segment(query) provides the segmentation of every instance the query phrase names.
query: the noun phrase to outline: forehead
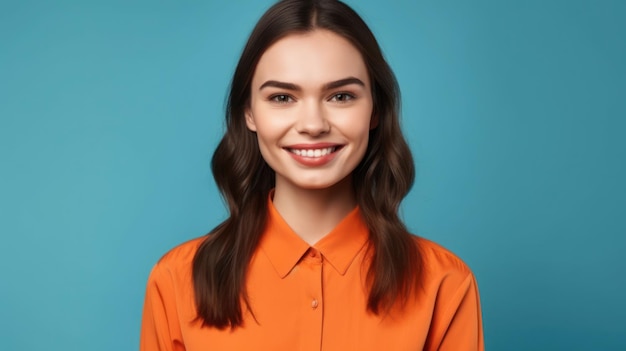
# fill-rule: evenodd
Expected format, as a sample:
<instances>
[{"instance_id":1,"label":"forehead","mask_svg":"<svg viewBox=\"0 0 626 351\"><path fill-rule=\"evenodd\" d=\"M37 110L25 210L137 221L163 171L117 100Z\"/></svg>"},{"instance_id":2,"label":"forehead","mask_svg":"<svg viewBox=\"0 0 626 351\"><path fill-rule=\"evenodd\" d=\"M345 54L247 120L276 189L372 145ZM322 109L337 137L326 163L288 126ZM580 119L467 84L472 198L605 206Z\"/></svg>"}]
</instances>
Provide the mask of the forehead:
<instances>
[{"instance_id":1,"label":"forehead","mask_svg":"<svg viewBox=\"0 0 626 351\"><path fill-rule=\"evenodd\" d=\"M350 41L328 30L315 30L311 32L291 34L281 39L269 47L262 55L257 65L253 79L253 86L257 86L268 80L277 80L307 86L323 85L328 82L352 76L360 79L369 86L368 73L362 55Z\"/></svg>"}]
</instances>

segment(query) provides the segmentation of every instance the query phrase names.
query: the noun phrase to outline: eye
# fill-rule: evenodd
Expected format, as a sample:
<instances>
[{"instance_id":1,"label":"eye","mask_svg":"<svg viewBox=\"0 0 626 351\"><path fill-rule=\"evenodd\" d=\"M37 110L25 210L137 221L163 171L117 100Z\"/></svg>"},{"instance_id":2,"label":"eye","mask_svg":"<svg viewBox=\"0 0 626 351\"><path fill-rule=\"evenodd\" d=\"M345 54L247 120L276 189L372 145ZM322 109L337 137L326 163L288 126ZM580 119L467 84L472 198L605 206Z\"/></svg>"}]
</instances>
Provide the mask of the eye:
<instances>
[{"instance_id":1,"label":"eye","mask_svg":"<svg viewBox=\"0 0 626 351\"><path fill-rule=\"evenodd\" d=\"M345 103L350 101L354 99L355 97L354 95L347 93L337 93L330 98L330 101L341 103Z\"/></svg>"},{"instance_id":2,"label":"eye","mask_svg":"<svg viewBox=\"0 0 626 351\"><path fill-rule=\"evenodd\" d=\"M273 95L269 97L269 100L276 103L283 104L293 102L294 100L291 96L283 94L276 94L278 95Z\"/></svg>"}]
</instances>

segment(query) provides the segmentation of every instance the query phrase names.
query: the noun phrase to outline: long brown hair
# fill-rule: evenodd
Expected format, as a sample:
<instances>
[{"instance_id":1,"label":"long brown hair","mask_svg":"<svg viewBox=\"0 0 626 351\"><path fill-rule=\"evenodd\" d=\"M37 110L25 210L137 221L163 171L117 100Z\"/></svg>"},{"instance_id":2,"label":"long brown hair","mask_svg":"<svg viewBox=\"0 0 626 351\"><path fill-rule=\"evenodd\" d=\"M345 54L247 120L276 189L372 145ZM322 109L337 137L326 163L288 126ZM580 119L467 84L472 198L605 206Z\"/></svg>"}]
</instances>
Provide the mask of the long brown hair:
<instances>
[{"instance_id":1,"label":"long brown hair","mask_svg":"<svg viewBox=\"0 0 626 351\"><path fill-rule=\"evenodd\" d=\"M261 56L268 47L287 35L321 29L329 30L349 40L362 54L372 82L373 117L378 123L370 132L369 144L364 158L353 172L353 183L357 201L370 233L371 262L368 270L369 296L366 308L377 314L387 310L397 301L405 301L420 281L422 264L417 246L398 216L399 205L412 186L414 178L414 166L410 150L402 135L399 123L399 89L394 74L387 63L373 34L356 12L342 2L334 0L284 0L275 4L262 16L252 32L239 60L232 81L226 109L226 131L213 156L212 169L215 180L228 206L230 217L212 230L197 251L193 263L193 278L198 317L205 325L219 328L243 326L242 304L251 311L245 287L247 268L264 229L267 215L267 199L275 181L275 173L262 158L255 134L247 129L244 114L250 98L251 83L256 66Z\"/></svg>"}]
</instances>

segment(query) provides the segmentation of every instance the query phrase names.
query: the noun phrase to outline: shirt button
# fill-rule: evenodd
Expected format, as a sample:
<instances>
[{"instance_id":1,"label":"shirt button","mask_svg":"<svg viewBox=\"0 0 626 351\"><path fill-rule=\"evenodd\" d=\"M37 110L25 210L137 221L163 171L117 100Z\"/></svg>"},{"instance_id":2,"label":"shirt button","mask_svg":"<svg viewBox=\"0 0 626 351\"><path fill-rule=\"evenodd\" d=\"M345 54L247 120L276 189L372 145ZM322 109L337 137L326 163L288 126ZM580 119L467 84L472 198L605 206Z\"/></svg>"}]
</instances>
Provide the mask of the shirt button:
<instances>
[{"instance_id":1,"label":"shirt button","mask_svg":"<svg viewBox=\"0 0 626 351\"><path fill-rule=\"evenodd\" d=\"M318 303L317 299L313 299L311 303L311 307L314 309L316 309L318 307Z\"/></svg>"}]
</instances>

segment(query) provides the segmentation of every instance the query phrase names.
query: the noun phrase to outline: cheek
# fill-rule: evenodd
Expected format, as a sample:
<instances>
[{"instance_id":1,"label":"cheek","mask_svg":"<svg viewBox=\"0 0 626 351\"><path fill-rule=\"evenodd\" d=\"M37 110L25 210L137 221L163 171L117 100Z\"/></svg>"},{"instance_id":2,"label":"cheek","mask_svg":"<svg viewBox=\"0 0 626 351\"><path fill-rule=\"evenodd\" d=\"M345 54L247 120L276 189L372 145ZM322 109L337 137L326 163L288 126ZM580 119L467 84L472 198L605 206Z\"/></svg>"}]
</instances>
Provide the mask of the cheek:
<instances>
[{"instance_id":1,"label":"cheek","mask_svg":"<svg viewBox=\"0 0 626 351\"><path fill-rule=\"evenodd\" d=\"M349 138L356 142L367 144L369 137L371 122L371 109L367 108L364 108L352 111L337 120L338 125L348 138Z\"/></svg>"},{"instance_id":2,"label":"cheek","mask_svg":"<svg viewBox=\"0 0 626 351\"><path fill-rule=\"evenodd\" d=\"M257 136L260 142L269 143L275 143L283 136L285 131L288 127L283 123L279 120L271 118L266 119L264 118L259 118L256 122L257 132L256 130Z\"/></svg>"},{"instance_id":3,"label":"cheek","mask_svg":"<svg viewBox=\"0 0 626 351\"><path fill-rule=\"evenodd\" d=\"M274 119L267 119L261 118L257 120L257 140L262 157L273 170L276 166L282 152L281 147L281 143L284 142L284 136L288 128L285 128L284 123L280 123Z\"/></svg>"},{"instance_id":4,"label":"cheek","mask_svg":"<svg viewBox=\"0 0 626 351\"><path fill-rule=\"evenodd\" d=\"M285 117L280 115L280 112L270 110L257 107L252 109L251 112L253 117L257 135L259 141L264 141L277 138L282 134L287 125Z\"/></svg>"}]
</instances>

